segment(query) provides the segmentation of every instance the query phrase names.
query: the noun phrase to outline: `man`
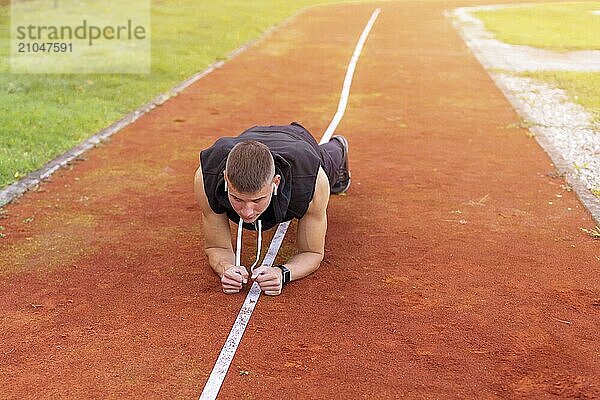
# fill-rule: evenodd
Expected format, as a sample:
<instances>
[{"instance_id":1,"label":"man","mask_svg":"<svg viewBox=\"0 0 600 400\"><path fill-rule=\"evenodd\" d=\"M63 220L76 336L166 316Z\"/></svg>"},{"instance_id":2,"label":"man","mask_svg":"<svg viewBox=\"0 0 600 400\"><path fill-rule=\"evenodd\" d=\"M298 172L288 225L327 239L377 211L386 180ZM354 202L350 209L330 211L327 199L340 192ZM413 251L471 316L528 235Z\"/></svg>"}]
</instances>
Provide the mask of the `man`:
<instances>
[{"instance_id":1,"label":"man","mask_svg":"<svg viewBox=\"0 0 600 400\"><path fill-rule=\"evenodd\" d=\"M300 279L314 272L319 266L323 258L327 223L326 210L330 193L342 193L347 191L350 184L350 174L348 168L348 143L343 136L335 136L327 144L319 145L308 131L296 122L283 126L256 126L247 130L235 138L220 138L209 148L200 152L200 166L197 170L194 185L196 198L202 210L206 253L211 267L220 277L223 291L228 294L238 293L249 278L248 270L243 266L235 264L235 255L232 247L229 220L251 230L258 230L259 241L262 229L266 230L294 218L299 219L297 233L297 253L284 264L273 267L260 267L253 271L252 276L267 296L281 294L282 286L292 280Z\"/></svg>"}]
</instances>

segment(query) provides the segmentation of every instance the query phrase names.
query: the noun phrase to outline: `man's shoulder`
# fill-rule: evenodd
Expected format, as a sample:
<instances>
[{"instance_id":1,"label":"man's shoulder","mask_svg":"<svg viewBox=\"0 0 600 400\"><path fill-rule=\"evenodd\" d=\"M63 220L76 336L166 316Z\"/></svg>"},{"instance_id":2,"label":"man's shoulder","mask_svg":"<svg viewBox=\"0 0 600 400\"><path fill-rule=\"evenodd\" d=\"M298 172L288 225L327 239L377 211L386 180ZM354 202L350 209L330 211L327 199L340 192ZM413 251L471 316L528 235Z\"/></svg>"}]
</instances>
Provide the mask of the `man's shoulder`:
<instances>
[{"instance_id":1,"label":"man's shoulder","mask_svg":"<svg viewBox=\"0 0 600 400\"><path fill-rule=\"evenodd\" d=\"M320 166L319 169L317 176L313 198L310 204L306 214L312 214L312 215L324 213L327 207L329 199L330 191L329 181L326 174Z\"/></svg>"},{"instance_id":2,"label":"man's shoulder","mask_svg":"<svg viewBox=\"0 0 600 400\"><path fill-rule=\"evenodd\" d=\"M203 213L205 214L209 212L214 213L211 208L209 204L207 196L205 192L203 175L202 166L199 166L195 174L194 181L194 189L195 197L197 201L200 206Z\"/></svg>"}]
</instances>

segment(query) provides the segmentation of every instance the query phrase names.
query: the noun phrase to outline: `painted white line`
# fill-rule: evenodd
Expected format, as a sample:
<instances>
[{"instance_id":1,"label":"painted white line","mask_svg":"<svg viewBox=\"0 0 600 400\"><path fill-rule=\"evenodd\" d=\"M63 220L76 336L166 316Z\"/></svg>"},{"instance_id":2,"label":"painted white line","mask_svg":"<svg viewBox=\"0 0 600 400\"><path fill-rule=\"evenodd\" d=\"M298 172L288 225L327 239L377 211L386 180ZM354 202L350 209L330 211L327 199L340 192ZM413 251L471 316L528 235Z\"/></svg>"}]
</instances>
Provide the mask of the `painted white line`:
<instances>
[{"instance_id":1,"label":"painted white line","mask_svg":"<svg viewBox=\"0 0 600 400\"><path fill-rule=\"evenodd\" d=\"M254 281L245 300L204 388L199 400L214 400L217 396L244 332L261 293L259 285ZM372 14L360 37L348 67L338 108L332 121L320 140L320 144L328 142L344 115L356 64L368 35L375 21L381 10L377 8ZM262 265L271 267L281 245L290 222L289 221L279 225L270 245Z\"/></svg>"},{"instance_id":2,"label":"painted white line","mask_svg":"<svg viewBox=\"0 0 600 400\"><path fill-rule=\"evenodd\" d=\"M247 325L258 300L261 292L259 285L254 281L244 302L217 360L201 395L200 400L216 399L218 393ZM279 225L270 245L262 264L268 266L272 266L285 235L289 221Z\"/></svg>"},{"instance_id":3,"label":"painted white line","mask_svg":"<svg viewBox=\"0 0 600 400\"><path fill-rule=\"evenodd\" d=\"M356 64L361 53L362 49L371 29L381 10L378 7L372 14L367 24L360 37L353 54L345 77L341 96L337 111L332 120L329 126L325 132L320 142L321 144L328 142L339 124L345 112Z\"/></svg>"}]
</instances>

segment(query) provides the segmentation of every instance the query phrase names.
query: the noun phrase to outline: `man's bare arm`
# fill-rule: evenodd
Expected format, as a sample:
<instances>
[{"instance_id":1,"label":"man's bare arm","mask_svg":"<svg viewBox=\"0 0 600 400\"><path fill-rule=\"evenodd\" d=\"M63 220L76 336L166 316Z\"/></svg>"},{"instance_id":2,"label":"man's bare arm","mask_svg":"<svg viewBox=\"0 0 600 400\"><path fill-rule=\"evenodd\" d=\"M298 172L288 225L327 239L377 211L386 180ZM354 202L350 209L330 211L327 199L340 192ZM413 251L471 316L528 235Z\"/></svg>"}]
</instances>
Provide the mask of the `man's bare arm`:
<instances>
[{"instance_id":1,"label":"man's bare arm","mask_svg":"<svg viewBox=\"0 0 600 400\"><path fill-rule=\"evenodd\" d=\"M330 189L327 176L324 171L320 168L317 180L315 194L307 212L302 219L299 219L297 233L297 247L298 253L289 259L284 265L291 271L292 280L300 279L312 273L319 268L321 262L324 256L325 238L327 229L327 218L326 211L329 199Z\"/></svg>"},{"instance_id":2,"label":"man's bare arm","mask_svg":"<svg viewBox=\"0 0 600 400\"><path fill-rule=\"evenodd\" d=\"M242 286L242 282L248 280L248 274L245 268L235 266L235 257L231 241L231 236L228 217L224 214L217 214L212 211L205 193L201 167L197 169L195 176L194 185L195 196L197 201L201 208L203 219L203 229L205 240L205 252L208 258L211 268L218 274L221 280L224 292L229 293L234 293L239 291Z\"/></svg>"},{"instance_id":3,"label":"man's bare arm","mask_svg":"<svg viewBox=\"0 0 600 400\"><path fill-rule=\"evenodd\" d=\"M328 204L330 189L326 174L321 168L317 177L315 192L312 201L305 215L298 223L297 238L297 245L298 253L287 261L285 265L290 271L292 280L296 280L311 274L319 267L324 255L324 248L327 225L326 209ZM280 295L282 288L282 271L278 268L271 268L262 266L254 270L252 279L256 280L266 295Z\"/></svg>"}]
</instances>

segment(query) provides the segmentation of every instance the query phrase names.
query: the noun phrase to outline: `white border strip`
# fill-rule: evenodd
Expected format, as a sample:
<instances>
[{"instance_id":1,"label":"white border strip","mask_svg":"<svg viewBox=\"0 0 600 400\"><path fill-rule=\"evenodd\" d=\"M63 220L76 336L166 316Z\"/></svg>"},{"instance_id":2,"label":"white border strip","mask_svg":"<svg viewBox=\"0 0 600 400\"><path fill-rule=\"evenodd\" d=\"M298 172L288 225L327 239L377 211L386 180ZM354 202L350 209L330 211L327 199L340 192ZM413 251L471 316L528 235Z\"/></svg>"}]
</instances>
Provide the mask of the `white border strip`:
<instances>
[{"instance_id":1,"label":"white border strip","mask_svg":"<svg viewBox=\"0 0 600 400\"><path fill-rule=\"evenodd\" d=\"M261 291L259 285L254 281L214 366L199 399L204 400L212 400L216 399L233 358L241 340L252 313L260 296ZM338 109L334 117L319 143L322 144L328 142L344 115L356 64L361 53L365 42L372 27L381 10L377 8L372 14L359 39L347 70ZM279 224L262 264L262 266L272 266L278 251L283 241L290 221Z\"/></svg>"},{"instance_id":2,"label":"white border strip","mask_svg":"<svg viewBox=\"0 0 600 400\"><path fill-rule=\"evenodd\" d=\"M532 121L536 121L538 118L530 114L520 98L508 86L502 77L502 73L495 71L495 65L483 48L476 43L470 36L461 19L461 15L471 10L477 10L487 6L479 7L465 7L452 10L447 10L443 13L447 19L455 28L465 43L506 98L522 119ZM573 189L581 202L591 215L595 222L600 225L600 200L591 192L580 178L570 162L565 159L561 153L547 136L543 128L534 126L529 128L535 135L535 139L542 148L548 155L557 169L566 176L563 177Z\"/></svg>"}]
</instances>

